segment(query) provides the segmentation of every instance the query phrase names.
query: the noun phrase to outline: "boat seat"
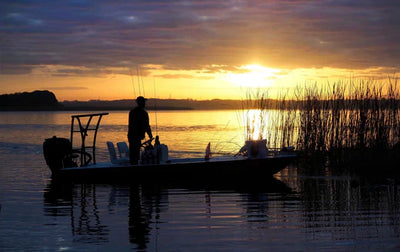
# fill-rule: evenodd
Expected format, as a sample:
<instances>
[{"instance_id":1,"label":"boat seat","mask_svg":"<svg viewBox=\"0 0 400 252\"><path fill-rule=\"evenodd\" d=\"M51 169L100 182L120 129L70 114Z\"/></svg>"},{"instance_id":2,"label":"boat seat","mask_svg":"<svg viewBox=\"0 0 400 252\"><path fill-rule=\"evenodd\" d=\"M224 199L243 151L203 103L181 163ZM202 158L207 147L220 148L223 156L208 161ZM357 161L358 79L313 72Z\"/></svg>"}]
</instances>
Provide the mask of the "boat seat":
<instances>
[{"instance_id":1,"label":"boat seat","mask_svg":"<svg viewBox=\"0 0 400 252\"><path fill-rule=\"evenodd\" d=\"M124 158L129 159L129 148L126 142L119 142L118 141L117 146L119 152L120 158Z\"/></svg>"},{"instance_id":2,"label":"boat seat","mask_svg":"<svg viewBox=\"0 0 400 252\"><path fill-rule=\"evenodd\" d=\"M119 158L117 157L115 149L114 144L113 142L107 141L107 145L110 156L110 160L112 162L110 163L117 164L129 163L129 158Z\"/></svg>"}]
</instances>

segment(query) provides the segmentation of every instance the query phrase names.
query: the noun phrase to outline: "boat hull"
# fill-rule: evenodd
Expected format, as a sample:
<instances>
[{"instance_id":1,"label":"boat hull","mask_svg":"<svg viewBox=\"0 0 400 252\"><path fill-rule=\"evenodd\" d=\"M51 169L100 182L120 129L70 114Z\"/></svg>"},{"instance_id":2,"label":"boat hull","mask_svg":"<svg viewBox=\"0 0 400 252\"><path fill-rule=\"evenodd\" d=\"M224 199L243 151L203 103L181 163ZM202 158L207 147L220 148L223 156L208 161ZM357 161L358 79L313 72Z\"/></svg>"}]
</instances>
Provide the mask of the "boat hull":
<instances>
[{"instance_id":1,"label":"boat hull","mask_svg":"<svg viewBox=\"0 0 400 252\"><path fill-rule=\"evenodd\" d=\"M207 180L240 178L269 177L285 168L289 164L295 160L296 155L283 155L263 158L256 158L252 159L239 157L240 158L220 159L210 159L208 162L203 159L186 159L172 160L168 163L160 164L132 165L128 164L124 165L109 164L105 163L80 167L64 168L52 174L63 179L80 180L97 180L101 179L114 180L154 180L165 179L188 180Z\"/></svg>"}]
</instances>

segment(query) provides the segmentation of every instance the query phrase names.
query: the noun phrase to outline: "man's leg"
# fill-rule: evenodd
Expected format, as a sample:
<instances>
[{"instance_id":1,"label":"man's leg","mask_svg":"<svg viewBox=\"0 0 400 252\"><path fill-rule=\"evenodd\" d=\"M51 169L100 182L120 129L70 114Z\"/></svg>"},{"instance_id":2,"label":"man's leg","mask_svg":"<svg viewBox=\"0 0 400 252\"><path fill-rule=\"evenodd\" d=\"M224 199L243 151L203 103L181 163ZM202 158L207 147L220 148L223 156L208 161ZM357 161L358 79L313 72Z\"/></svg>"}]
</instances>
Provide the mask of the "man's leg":
<instances>
[{"instance_id":1,"label":"man's leg","mask_svg":"<svg viewBox=\"0 0 400 252\"><path fill-rule=\"evenodd\" d=\"M130 163L134 165L138 164L138 162L140 158L140 154L141 140L139 139L134 139L130 141L129 140L130 162Z\"/></svg>"}]
</instances>

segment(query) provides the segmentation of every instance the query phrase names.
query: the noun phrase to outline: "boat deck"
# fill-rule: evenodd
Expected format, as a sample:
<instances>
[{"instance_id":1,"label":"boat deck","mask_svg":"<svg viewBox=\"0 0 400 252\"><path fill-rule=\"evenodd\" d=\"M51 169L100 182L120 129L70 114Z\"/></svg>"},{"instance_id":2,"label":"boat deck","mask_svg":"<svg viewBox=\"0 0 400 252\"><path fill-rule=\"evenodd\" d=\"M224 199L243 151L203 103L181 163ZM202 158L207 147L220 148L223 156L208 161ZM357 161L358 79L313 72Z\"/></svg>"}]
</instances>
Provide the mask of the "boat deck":
<instances>
[{"instance_id":1,"label":"boat deck","mask_svg":"<svg viewBox=\"0 0 400 252\"><path fill-rule=\"evenodd\" d=\"M73 179L90 178L119 178L132 179L177 178L187 179L204 178L229 178L236 177L241 178L245 176L271 176L283 169L290 163L296 159L296 154L290 154L268 155L263 158L248 158L244 156L229 156L214 157L209 160L202 158L189 158L171 159L164 163L156 164L146 164L132 165L128 163L114 164L110 162L105 162L79 167L64 168L59 171L59 175Z\"/></svg>"}]
</instances>

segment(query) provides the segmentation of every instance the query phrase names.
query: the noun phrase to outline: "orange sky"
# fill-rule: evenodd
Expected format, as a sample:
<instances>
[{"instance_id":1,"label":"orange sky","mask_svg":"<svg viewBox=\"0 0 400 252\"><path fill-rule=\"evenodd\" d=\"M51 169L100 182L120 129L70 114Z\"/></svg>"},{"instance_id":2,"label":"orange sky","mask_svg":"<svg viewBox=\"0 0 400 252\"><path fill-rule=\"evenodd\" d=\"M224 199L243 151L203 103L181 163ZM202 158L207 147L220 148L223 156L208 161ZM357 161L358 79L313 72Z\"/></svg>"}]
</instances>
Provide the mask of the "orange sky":
<instances>
[{"instance_id":1,"label":"orange sky","mask_svg":"<svg viewBox=\"0 0 400 252\"><path fill-rule=\"evenodd\" d=\"M352 1L254 1L139 1L126 2L114 1L71 1L59 3L50 0L24 4L9 0L2 3L4 14L0 21L0 93L9 93L38 90L49 90L55 93L59 100L121 99L132 98L138 95L161 98L224 99L242 99L250 88L269 88L271 96L308 82L326 83L353 78L362 79L384 79L397 73L400 66L400 27L399 8L396 1L369 1L359 5Z\"/></svg>"},{"instance_id":2,"label":"orange sky","mask_svg":"<svg viewBox=\"0 0 400 252\"><path fill-rule=\"evenodd\" d=\"M245 97L248 90L261 88L267 90L272 97L286 92L296 86L306 83L325 83L340 80L346 81L356 77L370 79L388 78L386 73L381 74L382 68L360 70L327 68L317 69L310 68L286 69L267 68L260 65L245 65L240 68L247 70L238 72L204 73L200 70L159 70L149 71L147 75L139 76L135 74L130 75L118 74L106 74L98 76L54 76L45 73L35 72L30 74L1 76L2 93L8 93L39 90L49 90L55 93L59 100L83 100L98 99L102 100L129 99L141 95L148 97L183 99L189 98L194 99L241 99Z\"/></svg>"}]
</instances>

